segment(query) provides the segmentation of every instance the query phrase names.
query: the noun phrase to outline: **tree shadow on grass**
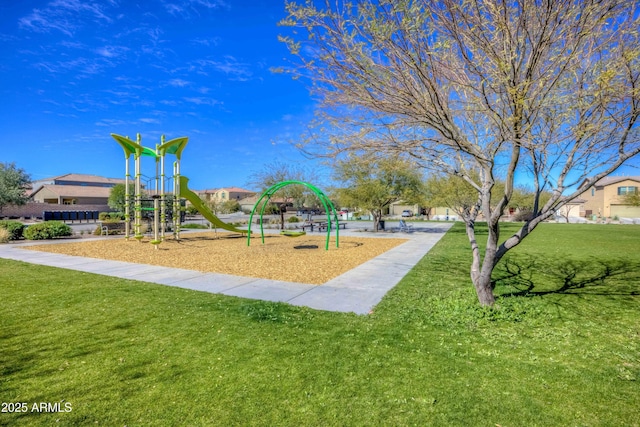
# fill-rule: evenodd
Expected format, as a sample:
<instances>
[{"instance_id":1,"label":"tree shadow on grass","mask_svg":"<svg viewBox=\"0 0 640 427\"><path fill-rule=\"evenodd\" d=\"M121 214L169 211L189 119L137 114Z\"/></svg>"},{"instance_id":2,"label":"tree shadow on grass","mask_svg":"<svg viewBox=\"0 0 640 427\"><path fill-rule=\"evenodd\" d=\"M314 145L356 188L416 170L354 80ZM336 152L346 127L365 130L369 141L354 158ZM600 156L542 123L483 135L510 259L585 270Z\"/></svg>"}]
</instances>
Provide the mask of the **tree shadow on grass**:
<instances>
[{"instance_id":1,"label":"tree shadow on grass","mask_svg":"<svg viewBox=\"0 0 640 427\"><path fill-rule=\"evenodd\" d=\"M568 258L562 259L539 256L515 256L504 259L496 268L492 277L492 284L494 288L512 288L512 292L505 292L505 296L540 296L550 294L568 294L587 293L591 295L614 295L633 296L640 295L640 261L628 259L602 259L594 257L587 259L577 260Z\"/></svg>"}]
</instances>

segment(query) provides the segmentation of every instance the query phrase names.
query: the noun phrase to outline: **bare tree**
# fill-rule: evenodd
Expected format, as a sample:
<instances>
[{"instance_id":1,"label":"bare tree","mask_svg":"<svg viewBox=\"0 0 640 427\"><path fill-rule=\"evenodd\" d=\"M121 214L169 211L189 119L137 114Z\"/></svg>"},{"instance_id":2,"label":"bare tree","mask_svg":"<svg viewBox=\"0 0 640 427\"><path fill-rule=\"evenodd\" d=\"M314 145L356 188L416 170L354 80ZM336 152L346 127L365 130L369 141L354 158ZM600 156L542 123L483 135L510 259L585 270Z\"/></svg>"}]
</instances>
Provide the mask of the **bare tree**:
<instances>
[{"instance_id":1,"label":"bare tree","mask_svg":"<svg viewBox=\"0 0 640 427\"><path fill-rule=\"evenodd\" d=\"M322 9L314 1L286 3L288 15L281 23L294 31L281 38L300 62L284 71L310 79L313 93L318 97L324 117L323 127L304 147L307 151L330 156L347 150L398 151L414 156L425 167L461 177L477 191L477 211L464 219L473 257L469 272L481 305L491 305L495 302L490 275L501 258L558 209L640 152L638 118L640 113L639 38L640 19L637 2L628 0L526 0L514 1L452 0L364 0L353 3L326 0ZM531 218L513 235L501 240L499 220L513 195L516 176L526 177L535 194ZM483 254L476 238L475 223L480 217L488 222L489 233ZM499 177L505 187L497 196L493 190ZM544 204L538 197L547 190L552 195Z\"/></svg>"},{"instance_id":2,"label":"bare tree","mask_svg":"<svg viewBox=\"0 0 640 427\"><path fill-rule=\"evenodd\" d=\"M297 181L314 183L317 179L318 174L314 171L297 165L277 161L264 165L262 169L251 174L250 178L249 185L256 188L260 188L263 192L274 185L286 181ZM296 207L300 207L304 204L305 200L309 199L308 189L301 185L292 185L284 187L277 191L274 195L282 200L279 204L279 210L281 222L281 229L285 229L284 222L284 215L287 205L291 204Z\"/></svg>"}]
</instances>

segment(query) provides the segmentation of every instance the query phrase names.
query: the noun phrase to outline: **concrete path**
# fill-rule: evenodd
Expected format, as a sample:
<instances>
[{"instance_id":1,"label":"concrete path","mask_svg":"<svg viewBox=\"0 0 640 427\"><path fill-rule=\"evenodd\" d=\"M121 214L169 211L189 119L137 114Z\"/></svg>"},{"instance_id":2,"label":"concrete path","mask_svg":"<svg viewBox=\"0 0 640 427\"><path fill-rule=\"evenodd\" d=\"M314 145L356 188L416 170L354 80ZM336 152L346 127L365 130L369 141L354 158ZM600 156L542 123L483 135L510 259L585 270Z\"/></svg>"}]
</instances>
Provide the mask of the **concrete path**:
<instances>
[{"instance_id":1,"label":"concrete path","mask_svg":"<svg viewBox=\"0 0 640 427\"><path fill-rule=\"evenodd\" d=\"M253 299L282 302L322 310L368 314L375 306L440 239L452 225L451 223L429 223L421 227L416 227L411 233L372 233L355 230L340 230L340 236L354 235L383 238L408 238L407 242L321 285L304 284L214 273L203 273L190 270L64 255L21 249L26 246L43 242L0 245L0 258L9 259L62 268L201 291Z\"/></svg>"}]
</instances>

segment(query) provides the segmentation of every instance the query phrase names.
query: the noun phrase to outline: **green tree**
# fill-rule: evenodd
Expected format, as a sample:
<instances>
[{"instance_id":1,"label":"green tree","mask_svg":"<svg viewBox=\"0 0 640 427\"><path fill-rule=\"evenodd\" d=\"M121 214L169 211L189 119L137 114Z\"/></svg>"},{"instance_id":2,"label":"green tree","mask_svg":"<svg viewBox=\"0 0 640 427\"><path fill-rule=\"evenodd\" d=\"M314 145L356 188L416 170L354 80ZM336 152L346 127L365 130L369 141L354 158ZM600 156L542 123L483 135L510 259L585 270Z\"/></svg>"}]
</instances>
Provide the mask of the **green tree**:
<instances>
[{"instance_id":1,"label":"green tree","mask_svg":"<svg viewBox=\"0 0 640 427\"><path fill-rule=\"evenodd\" d=\"M636 191L636 192L625 195L623 199L625 204L631 205L634 206L640 206L640 193Z\"/></svg>"},{"instance_id":2,"label":"green tree","mask_svg":"<svg viewBox=\"0 0 640 427\"><path fill-rule=\"evenodd\" d=\"M425 183L426 191L426 198L430 206L444 206L453 210L465 221L475 216L480 207L478 203L477 191L467 182L458 177L449 175L435 175L430 177Z\"/></svg>"},{"instance_id":3,"label":"green tree","mask_svg":"<svg viewBox=\"0 0 640 427\"><path fill-rule=\"evenodd\" d=\"M384 210L393 203L401 200L407 203L415 203L424 199L424 188L423 179L416 165L398 156L381 158L373 156L352 155L337 162L334 173L336 180L343 182L346 186L336 190L341 205L352 206L367 211L372 215L374 222L374 231L377 231Z\"/></svg>"},{"instance_id":4,"label":"green tree","mask_svg":"<svg viewBox=\"0 0 640 427\"><path fill-rule=\"evenodd\" d=\"M0 214L4 206L11 205L24 205L29 199L27 192L30 186L31 178L23 169L16 167L15 163L6 163L2 162L0 165Z\"/></svg>"},{"instance_id":5,"label":"green tree","mask_svg":"<svg viewBox=\"0 0 640 427\"><path fill-rule=\"evenodd\" d=\"M446 175L434 175L429 178L426 183L427 204L434 206L445 206L454 210L465 222L471 221L481 213L481 206L477 191L473 186L459 176ZM532 211L536 198L535 192L521 185L515 187L511 198L508 207L525 211ZM492 199L495 201L499 200L498 196L504 192L504 182L497 180L493 190ZM546 203L552 195L547 192L542 192L539 196L540 203ZM477 179L477 174L469 173L473 176Z\"/></svg>"},{"instance_id":6,"label":"green tree","mask_svg":"<svg viewBox=\"0 0 640 427\"><path fill-rule=\"evenodd\" d=\"M312 93L318 101L321 126L302 147L306 152L327 156L349 151L405 152L433 171L461 177L477 192L477 208L465 222L471 250L470 277L481 305L495 304L491 276L494 269L507 252L518 245L542 222L593 185L640 153L640 31L639 2L628 0L583 1L579 0L497 2L476 0L363 0L352 3L324 1L286 2L288 15L281 23L292 31L280 38L297 58L297 65L281 70L311 80ZM514 235L501 238L499 220L514 198L516 176L526 177L533 187L534 197L531 216ZM480 211L488 226L487 242L481 248L476 235L475 221ZM552 195L545 204L540 199L546 190ZM495 191L500 179L504 184L500 192Z\"/></svg>"},{"instance_id":7,"label":"green tree","mask_svg":"<svg viewBox=\"0 0 640 427\"><path fill-rule=\"evenodd\" d=\"M220 212L224 214L228 214L240 211L241 208L239 202L236 200L227 200L221 203L220 203L218 207Z\"/></svg>"},{"instance_id":8,"label":"green tree","mask_svg":"<svg viewBox=\"0 0 640 427\"><path fill-rule=\"evenodd\" d=\"M110 208L118 212L123 213L125 212L126 198L126 189L125 184L115 184L111 189L108 199L107 203ZM129 184L129 194L130 198L129 203L130 214L133 219L134 213L134 206L135 202L134 200L135 188L135 184Z\"/></svg>"}]
</instances>

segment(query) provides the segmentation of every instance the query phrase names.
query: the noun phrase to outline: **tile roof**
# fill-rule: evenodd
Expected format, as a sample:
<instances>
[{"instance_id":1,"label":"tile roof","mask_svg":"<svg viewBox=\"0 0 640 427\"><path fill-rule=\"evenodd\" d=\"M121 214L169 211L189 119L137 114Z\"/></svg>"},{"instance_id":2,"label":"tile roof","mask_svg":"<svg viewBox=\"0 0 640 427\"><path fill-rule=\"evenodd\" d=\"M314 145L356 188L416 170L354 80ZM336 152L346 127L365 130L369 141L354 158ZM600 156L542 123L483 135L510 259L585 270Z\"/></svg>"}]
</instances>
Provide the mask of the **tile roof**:
<instances>
[{"instance_id":1,"label":"tile roof","mask_svg":"<svg viewBox=\"0 0 640 427\"><path fill-rule=\"evenodd\" d=\"M197 193L204 194L213 194L223 190L229 192L244 193L251 194L255 194L256 192L237 187L221 187L223 188L218 188L201 190L197 191Z\"/></svg>"},{"instance_id":2,"label":"tile roof","mask_svg":"<svg viewBox=\"0 0 640 427\"><path fill-rule=\"evenodd\" d=\"M600 186L605 186L610 185L627 180L630 180L640 182L640 176L608 176L598 180L595 184L595 185Z\"/></svg>"},{"instance_id":3,"label":"tile roof","mask_svg":"<svg viewBox=\"0 0 640 427\"><path fill-rule=\"evenodd\" d=\"M37 180L38 181L72 181L94 183L106 183L115 184L124 183L124 178L121 179L117 178L111 178L94 175L86 174L68 173L70 174L66 174L49 178Z\"/></svg>"},{"instance_id":4,"label":"tile roof","mask_svg":"<svg viewBox=\"0 0 640 427\"><path fill-rule=\"evenodd\" d=\"M255 194L255 192L238 187L226 187L221 189L226 190L228 190L226 191L233 192L248 193Z\"/></svg>"},{"instance_id":5,"label":"tile roof","mask_svg":"<svg viewBox=\"0 0 640 427\"><path fill-rule=\"evenodd\" d=\"M242 204L255 204L259 199L262 195L253 193L253 194L247 197L241 198L243 199L237 200ZM272 198L268 200L272 203L284 203L286 199L282 198L277 198L279 197L273 198L272 196Z\"/></svg>"},{"instance_id":6,"label":"tile roof","mask_svg":"<svg viewBox=\"0 0 640 427\"><path fill-rule=\"evenodd\" d=\"M57 185L45 184L34 192L32 196L45 189L54 194L60 197L93 197L108 198L112 189L107 187L84 186L68 185Z\"/></svg>"}]
</instances>

